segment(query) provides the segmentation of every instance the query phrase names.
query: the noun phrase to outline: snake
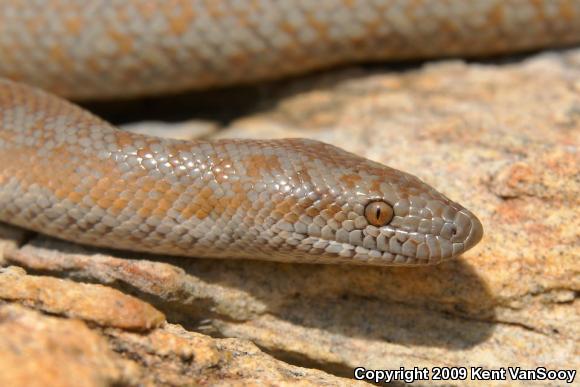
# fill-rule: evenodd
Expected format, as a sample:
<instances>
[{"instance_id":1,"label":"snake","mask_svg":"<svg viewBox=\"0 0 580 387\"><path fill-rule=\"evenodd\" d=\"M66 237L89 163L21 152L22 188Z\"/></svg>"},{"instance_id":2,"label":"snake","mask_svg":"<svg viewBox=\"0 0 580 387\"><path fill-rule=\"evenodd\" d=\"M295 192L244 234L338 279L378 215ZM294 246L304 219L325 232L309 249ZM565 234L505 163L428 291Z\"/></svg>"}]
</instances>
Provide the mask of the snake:
<instances>
[{"instance_id":1,"label":"snake","mask_svg":"<svg viewBox=\"0 0 580 387\"><path fill-rule=\"evenodd\" d=\"M287 1L263 0L47 0L4 0L0 5L0 221L61 239L92 246L184 257L254 259L280 262L411 266L435 264L461 255L482 240L483 226L474 214L413 175L389 167L322 142L305 139L258 140L244 139L197 140L189 141L161 138L123 131L67 100L127 98L271 80L349 63L461 56L485 56L579 43L580 39L580 2L572 0L480 0L476 1L372 0L309 0Z\"/></svg>"}]
</instances>

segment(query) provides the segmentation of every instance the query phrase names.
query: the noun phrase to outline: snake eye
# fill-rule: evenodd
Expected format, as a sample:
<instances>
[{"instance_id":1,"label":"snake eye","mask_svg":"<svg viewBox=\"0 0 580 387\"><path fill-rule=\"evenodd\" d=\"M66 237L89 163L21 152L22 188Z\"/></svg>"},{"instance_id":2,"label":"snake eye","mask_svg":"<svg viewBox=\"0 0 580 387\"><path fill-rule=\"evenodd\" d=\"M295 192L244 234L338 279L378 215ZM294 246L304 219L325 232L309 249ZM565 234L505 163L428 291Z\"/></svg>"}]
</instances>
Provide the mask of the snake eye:
<instances>
[{"instance_id":1,"label":"snake eye","mask_svg":"<svg viewBox=\"0 0 580 387\"><path fill-rule=\"evenodd\" d=\"M375 201L368 204L365 209L365 216L368 222L372 225L377 227L381 227L386 225L392 220L393 216L393 210L391 206L383 201Z\"/></svg>"}]
</instances>

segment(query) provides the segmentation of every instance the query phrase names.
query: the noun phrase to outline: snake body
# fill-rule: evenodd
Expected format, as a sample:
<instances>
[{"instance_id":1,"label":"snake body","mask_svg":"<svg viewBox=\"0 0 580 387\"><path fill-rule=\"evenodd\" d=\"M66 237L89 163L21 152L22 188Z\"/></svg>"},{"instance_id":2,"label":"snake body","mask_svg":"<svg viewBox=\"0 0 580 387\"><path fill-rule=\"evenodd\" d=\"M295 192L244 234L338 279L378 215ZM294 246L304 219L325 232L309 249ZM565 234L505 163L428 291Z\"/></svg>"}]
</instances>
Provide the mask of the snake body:
<instances>
[{"instance_id":1,"label":"snake body","mask_svg":"<svg viewBox=\"0 0 580 387\"><path fill-rule=\"evenodd\" d=\"M284 261L339 263L409 264L432 263L459 254L479 241L483 229L476 217L415 177L317 141L297 139L263 141L251 140L187 141L162 139L123 132L66 101L25 85L0 81L0 219L57 237L93 245L184 256L255 258ZM385 203L384 213L391 211L390 220L364 210L372 203ZM388 220L385 226L371 224Z\"/></svg>"},{"instance_id":2,"label":"snake body","mask_svg":"<svg viewBox=\"0 0 580 387\"><path fill-rule=\"evenodd\" d=\"M68 97L83 98L123 97L219 86L280 77L348 62L455 56L479 56L542 48L553 45L575 44L580 41L580 2L576 0L244 0L2 0L0 4L0 74Z\"/></svg>"},{"instance_id":3,"label":"snake body","mask_svg":"<svg viewBox=\"0 0 580 387\"><path fill-rule=\"evenodd\" d=\"M265 1L143 0L96 1L55 0L38 2L11 0L0 5L0 75L14 80L0 80L0 217L3 221L77 243L189 257L248 258L292 262L341 263L388 265L411 265L435 263L459 255L482 239L482 225L472 213L413 176L357 156L330 145L305 139L190 141L169 140L123 132L69 102L38 88L74 98L124 97L268 79L351 61L437 56L490 54L580 42L580 2L571 0L543 1L505 0L501 1L337 0Z\"/></svg>"}]
</instances>

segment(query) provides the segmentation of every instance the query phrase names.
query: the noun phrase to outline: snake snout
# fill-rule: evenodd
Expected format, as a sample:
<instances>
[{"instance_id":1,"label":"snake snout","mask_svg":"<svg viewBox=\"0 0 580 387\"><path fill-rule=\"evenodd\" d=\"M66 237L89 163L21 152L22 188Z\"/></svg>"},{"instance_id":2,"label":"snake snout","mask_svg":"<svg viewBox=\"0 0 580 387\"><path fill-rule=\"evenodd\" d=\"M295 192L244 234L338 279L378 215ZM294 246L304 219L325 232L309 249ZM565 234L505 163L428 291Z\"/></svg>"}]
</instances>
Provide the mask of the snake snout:
<instances>
[{"instance_id":1,"label":"snake snout","mask_svg":"<svg viewBox=\"0 0 580 387\"><path fill-rule=\"evenodd\" d=\"M483 226L479 219L473 215L471 215L471 228L469 233L464 243L464 251L468 250L475 246L483 237Z\"/></svg>"},{"instance_id":2,"label":"snake snout","mask_svg":"<svg viewBox=\"0 0 580 387\"><path fill-rule=\"evenodd\" d=\"M454 247L453 256L458 255L465 252L473 247L482 239L483 233L483 228L482 224L477 217L467 210L464 209L456 214L455 221L456 231L451 240Z\"/></svg>"}]
</instances>

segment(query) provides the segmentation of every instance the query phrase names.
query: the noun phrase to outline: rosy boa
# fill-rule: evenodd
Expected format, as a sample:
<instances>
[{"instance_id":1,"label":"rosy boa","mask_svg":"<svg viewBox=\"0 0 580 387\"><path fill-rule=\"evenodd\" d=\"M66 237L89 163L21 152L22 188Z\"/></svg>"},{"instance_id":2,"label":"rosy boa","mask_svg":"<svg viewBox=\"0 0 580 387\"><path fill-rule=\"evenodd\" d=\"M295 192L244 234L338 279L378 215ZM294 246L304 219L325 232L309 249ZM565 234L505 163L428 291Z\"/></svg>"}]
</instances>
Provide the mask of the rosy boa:
<instances>
[{"instance_id":1,"label":"rosy boa","mask_svg":"<svg viewBox=\"0 0 580 387\"><path fill-rule=\"evenodd\" d=\"M252 140L184 141L162 139L123 132L78 107L40 89L73 98L110 98L178 91L269 79L354 61L485 55L580 42L580 2L571 0L303 0L291 1L259 0L5 0L0 3L0 75L22 83L0 79L0 217L3 221L67 240L92 245L181 256L261 259L278 261L388 265L432 264L458 255L478 243L484 231L476 216L413 176L316 141L300 139L262 141Z\"/></svg>"}]
</instances>

